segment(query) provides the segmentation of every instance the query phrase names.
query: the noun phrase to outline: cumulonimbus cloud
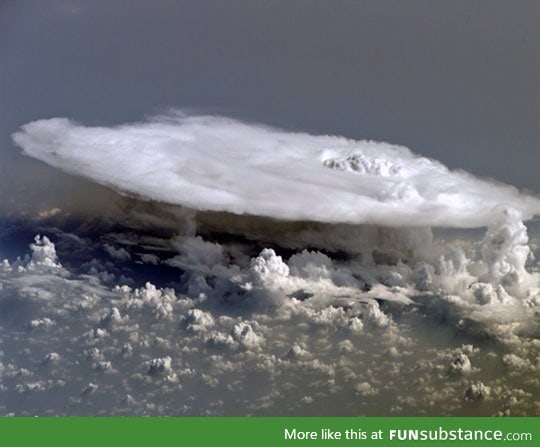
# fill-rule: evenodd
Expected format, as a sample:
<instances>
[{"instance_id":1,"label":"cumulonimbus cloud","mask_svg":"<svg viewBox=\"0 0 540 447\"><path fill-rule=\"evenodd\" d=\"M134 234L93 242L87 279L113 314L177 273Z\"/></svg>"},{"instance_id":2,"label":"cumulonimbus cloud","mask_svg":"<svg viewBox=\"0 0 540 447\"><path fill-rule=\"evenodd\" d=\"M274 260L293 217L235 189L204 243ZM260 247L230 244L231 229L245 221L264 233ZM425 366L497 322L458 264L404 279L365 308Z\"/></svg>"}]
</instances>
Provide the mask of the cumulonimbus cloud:
<instances>
[{"instance_id":1,"label":"cumulonimbus cloud","mask_svg":"<svg viewBox=\"0 0 540 447\"><path fill-rule=\"evenodd\" d=\"M390 226L433 226L474 227L487 225L506 208L515 209L526 219L540 213L540 198L520 192L511 186L477 178L465 172L450 170L438 162L415 154L405 147L374 141L358 141L336 136L316 136L303 133L294 133L216 116L191 116L179 114L156 117L149 121L113 127L87 127L63 118L39 120L25 124L12 138L24 153L69 173L82 176L124 192L152 200L184 206L198 210L224 211L233 213L263 216L285 220L307 220L323 222L362 223Z\"/></svg>"}]
</instances>

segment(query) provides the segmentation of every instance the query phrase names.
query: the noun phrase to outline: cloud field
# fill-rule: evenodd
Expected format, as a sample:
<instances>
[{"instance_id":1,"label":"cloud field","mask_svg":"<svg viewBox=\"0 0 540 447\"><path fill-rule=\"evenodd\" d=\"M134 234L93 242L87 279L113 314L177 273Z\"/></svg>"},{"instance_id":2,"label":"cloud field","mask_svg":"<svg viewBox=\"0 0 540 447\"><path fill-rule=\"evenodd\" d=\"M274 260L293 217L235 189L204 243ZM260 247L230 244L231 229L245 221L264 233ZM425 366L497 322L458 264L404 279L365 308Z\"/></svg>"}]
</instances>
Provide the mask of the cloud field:
<instances>
[{"instance_id":1,"label":"cloud field","mask_svg":"<svg viewBox=\"0 0 540 447\"><path fill-rule=\"evenodd\" d=\"M92 219L82 222L62 210L37 210L32 221L1 222L0 263L0 410L3 414L312 415L534 415L539 413L540 266L536 260L540 231L529 231L524 222L540 212L539 199L512 187L450 170L397 145L294 133L217 117L194 117L178 114L112 128L86 127L64 119L41 120L25 125L13 138L25 153L70 173L83 176L122 192L119 215L104 217L97 209ZM19 258L5 247L12 240Z\"/></svg>"}]
</instances>

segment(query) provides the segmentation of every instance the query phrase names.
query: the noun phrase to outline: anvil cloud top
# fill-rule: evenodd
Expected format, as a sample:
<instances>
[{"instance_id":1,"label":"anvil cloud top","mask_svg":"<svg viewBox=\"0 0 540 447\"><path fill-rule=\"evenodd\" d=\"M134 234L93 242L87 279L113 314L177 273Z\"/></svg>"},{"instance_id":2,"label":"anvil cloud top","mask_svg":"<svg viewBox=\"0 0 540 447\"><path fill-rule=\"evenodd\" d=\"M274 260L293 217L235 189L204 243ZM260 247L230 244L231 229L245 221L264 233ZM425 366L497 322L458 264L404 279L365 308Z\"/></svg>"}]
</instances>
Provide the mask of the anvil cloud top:
<instances>
[{"instance_id":1,"label":"anvil cloud top","mask_svg":"<svg viewBox=\"0 0 540 447\"><path fill-rule=\"evenodd\" d=\"M184 206L198 210L224 211L239 214L257 215L286 220L308 220L324 222L363 223L393 226L437 226L468 227L485 226L506 208L516 209L526 219L540 213L540 200L511 186L477 178L465 172L451 171L439 162L416 155L405 147L373 141L357 141L337 136L319 136L290 132L215 116L192 116L179 113L166 116L158 116L149 121L113 127L86 127L61 117L27 123L12 137L24 153L65 171L143 198Z\"/></svg>"}]
</instances>

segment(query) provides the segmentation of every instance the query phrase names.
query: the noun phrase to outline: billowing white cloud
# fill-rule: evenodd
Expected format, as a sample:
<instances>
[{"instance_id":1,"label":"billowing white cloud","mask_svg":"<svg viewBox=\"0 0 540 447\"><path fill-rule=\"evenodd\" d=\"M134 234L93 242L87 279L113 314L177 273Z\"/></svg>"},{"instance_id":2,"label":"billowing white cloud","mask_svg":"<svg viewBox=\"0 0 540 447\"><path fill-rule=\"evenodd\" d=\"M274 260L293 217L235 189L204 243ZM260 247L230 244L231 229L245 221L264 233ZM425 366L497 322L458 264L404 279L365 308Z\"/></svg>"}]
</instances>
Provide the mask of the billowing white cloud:
<instances>
[{"instance_id":1,"label":"billowing white cloud","mask_svg":"<svg viewBox=\"0 0 540 447\"><path fill-rule=\"evenodd\" d=\"M487 225L499 216L504 209L513 209L527 219L540 212L540 198L518 192L516 188L492 181L482 180L461 171L450 171L439 162L416 155L405 147L370 141L358 141L336 136L315 136L303 133L295 133L214 116L189 116L180 114L156 117L151 122L128 124L115 127L87 127L63 118L40 120L26 124L12 137L24 153L68 172L146 199L184 206L198 210L209 210L270 217L275 219L351 223L366 223L390 226L437 226L470 227Z\"/></svg>"}]
</instances>

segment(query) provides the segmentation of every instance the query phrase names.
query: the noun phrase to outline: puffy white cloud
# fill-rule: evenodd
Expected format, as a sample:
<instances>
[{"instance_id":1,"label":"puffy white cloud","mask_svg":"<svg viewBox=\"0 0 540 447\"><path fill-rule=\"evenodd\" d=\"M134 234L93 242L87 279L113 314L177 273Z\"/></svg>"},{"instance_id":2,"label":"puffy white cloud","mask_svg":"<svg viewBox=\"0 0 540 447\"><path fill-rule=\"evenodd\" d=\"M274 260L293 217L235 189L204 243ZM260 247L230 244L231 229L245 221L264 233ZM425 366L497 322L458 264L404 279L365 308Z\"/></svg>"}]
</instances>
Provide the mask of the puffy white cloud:
<instances>
[{"instance_id":1,"label":"puffy white cloud","mask_svg":"<svg viewBox=\"0 0 540 447\"><path fill-rule=\"evenodd\" d=\"M379 304L375 301L368 301L365 306L366 320L369 323L379 327L384 327L388 326L391 322L390 318L380 310Z\"/></svg>"},{"instance_id":2,"label":"puffy white cloud","mask_svg":"<svg viewBox=\"0 0 540 447\"><path fill-rule=\"evenodd\" d=\"M484 385L481 381L476 383L472 383L467 387L465 391L464 398L469 401L477 401L489 398L491 394L491 387Z\"/></svg>"},{"instance_id":3,"label":"puffy white cloud","mask_svg":"<svg viewBox=\"0 0 540 447\"><path fill-rule=\"evenodd\" d=\"M172 357L168 356L163 358L155 358L147 362L148 367L147 372L149 375L154 376L165 374L171 372L171 358Z\"/></svg>"},{"instance_id":4,"label":"puffy white cloud","mask_svg":"<svg viewBox=\"0 0 540 447\"><path fill-rule=\"evenodd\" d=\"M60 269L62 267L58 260L54 244L45 236L42 237L38 235L34 238L34 243L30 244L30 246L32 253L30 262L26 266L29 270L44 269Z\"/></svg>"},{"instance_id":5,"label":"puffy white cloud","mask_svg":"<svg viewBox=\"0 0 540 447\"><path fill-rule=\"evenodd\" d=\"M515 354L511 353L510 354L506 354L502 357L502 361L503 365L515 370L526 370L533 371L537 368L532 364L530 360L522 358Z\"/></svg>"},{"instance_id":6,"label":"puffy white cloud","mask_svg":"<svg viewBox=\"0 0 540 447\"><path fill-rule=\"evenodd\" d=\"M459 352L450 364L450 370L452 373L464 375L470 374L472 370L472 365L470 360L468 356L463 352Z\"/></svg>"},{"instance_id":7,"label":"puffy white cloud","mask_svg":"<svg viewBox=\"0 0 540 447\"><path fill-rule=\"evenodd\" d=\"M284 356L284 359L293 361L301 359L303 359L311 357L310 353L300 345L295 343Z\"/></svg>"},{"instance_id":8,"label":"puffy white cloud","mask_svg":"<svg viewBox=\"0 0 540 447\"><path fill-rule=\"evenodd\" d=\"M257 285L268 285L277 281L281 278L285 278L289 276L289 268L287 264L283 262L282 257L277 255L273 249L264 249L257 257L252 259L250 271L253 282Z\"/></svg>"},{"instance_id":9,"label":"puffy white cloud","mask_svg":"<svg viewBox=\"0 0 540 447\"><path fill-rule=\"evenodd\" d=\"M183 321L184 321L187 329L194 332L205 332L214 325L214 320L211 314L203 311L199 309L190 309L185 317L183 317Z\"/></svg>"},{"instance_id":10,"label":"puffy white cloud","mask_svg":"<svg viewBox=\"0 0 540 447\"><path fill-rule=\"evenodd\" d=\"M60 358L60 356L59 354L55 352L47 353L43 360L43 363L47 363L46 364L58 362Z\"/></svg>"},{"instance_id":11,"label":"puffy white cloud","mask_svg":"<svg viewBox=\"0 0 540 447\"><path fill-rule=\"evenodd\" d=\"M506 304L511 303L512 299L501 285L495 287L490 283L474 283L469 287L476 301L480 304L498 304L496 303Z\"/></svg>"},{"instance_id":12,"label":"puffy white cloud","mask_svg":"<svg viewBox=\"0 0 540 447\"><path fill-rule=\"evenodd\" d=\"M231 334L234 340L238 342L244 347L248 349L258 349L262 345L264 341L264 337L256 332L253 328L252 324L248 322L240 322L233 327Z\"/></svg>"},{"instance_id":13,"label":"puffy white cloud","mask_svg":"<svg viewBox=\"0 0 540 447\"><path fill-rule=\"evenodd\" d=\"M362 396L371 396L377 394L377 392L372 386L369 382L362 382L355 386L355 389L356 393Z\"/></svg>"}]
</instances>

